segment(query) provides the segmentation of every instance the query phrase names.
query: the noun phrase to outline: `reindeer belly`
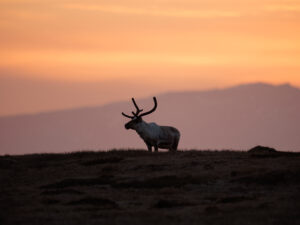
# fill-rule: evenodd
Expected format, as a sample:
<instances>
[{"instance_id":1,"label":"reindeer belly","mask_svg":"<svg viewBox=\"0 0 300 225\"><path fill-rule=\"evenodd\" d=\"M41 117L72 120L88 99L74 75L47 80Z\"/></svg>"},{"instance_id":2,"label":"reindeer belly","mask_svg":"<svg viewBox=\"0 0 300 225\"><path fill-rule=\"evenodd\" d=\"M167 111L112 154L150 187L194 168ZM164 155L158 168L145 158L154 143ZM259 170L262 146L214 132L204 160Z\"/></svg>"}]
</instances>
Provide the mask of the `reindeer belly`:
<instances>
[{"instance_id":1,"label":"reindeer belly","mask_svg":"<svg viewBox=\"0 0 300 225\"><path fill-rule=\"evenodd\" d=\"M176 138L178 138L179 132L178 130L172 127L166 126L162 126L160 127L161 129L160 136L158 146L160 148L170 148L174 143Z\"/></svg>"},{"instance_id":2,"label":"reindeer belly","mask_svg":"<svg viewBox=\"0 0 300 225\"><path fill-rule=\"evenodd\" d=\"M145 142L148 145L152 146L156 146L160 148L170 148L173 144L176 137L176 132L178 132L175 128L166 126L158 126L158 125L154 123L150 123L145 126L139 128L137 131L140 136Z\"/></svg>"}]
</instances>

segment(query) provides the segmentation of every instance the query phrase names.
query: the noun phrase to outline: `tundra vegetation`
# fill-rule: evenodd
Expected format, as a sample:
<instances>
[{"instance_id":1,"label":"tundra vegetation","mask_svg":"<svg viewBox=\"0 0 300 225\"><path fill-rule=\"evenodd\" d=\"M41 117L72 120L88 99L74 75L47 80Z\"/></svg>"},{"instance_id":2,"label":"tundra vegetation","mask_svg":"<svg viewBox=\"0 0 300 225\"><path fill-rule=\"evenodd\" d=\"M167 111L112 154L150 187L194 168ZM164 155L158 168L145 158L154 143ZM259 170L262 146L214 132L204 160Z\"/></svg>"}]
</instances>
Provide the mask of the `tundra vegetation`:
<instances>
[{"instance_id":1,"label":"tundra vegetation","mask_svg":"<svg viewBox=\"0 0 300 225\"><path fill-rule=\"evenodd\" d=\"M87 151L62 154L39 154L12 156L8 155L0 156L0 224L44 225L51 224L61 225L66 224L104 224L108 225L117 224L128 224L132 225L149 224L163 225L170 224L194 224L227 225L253 224L257 225L276 224L300 224L300 153L279 153L271 150L263 151L256 149L249 152L229 151L177 151L176 154L164 151L155 154L144 150L114 150L106 152L99 152Z\"/></svg>"}]
</instances>

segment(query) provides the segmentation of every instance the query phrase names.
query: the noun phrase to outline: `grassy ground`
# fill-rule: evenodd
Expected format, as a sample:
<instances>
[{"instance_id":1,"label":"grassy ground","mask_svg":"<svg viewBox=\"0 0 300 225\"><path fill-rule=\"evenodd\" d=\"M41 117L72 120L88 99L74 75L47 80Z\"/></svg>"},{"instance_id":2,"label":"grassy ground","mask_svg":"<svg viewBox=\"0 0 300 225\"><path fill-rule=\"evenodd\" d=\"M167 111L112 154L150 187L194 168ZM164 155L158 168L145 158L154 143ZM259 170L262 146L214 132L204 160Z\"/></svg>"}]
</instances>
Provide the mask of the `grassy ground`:
<instances>
[{"instance_id":1,"label":"grassy ground","mask_svg":"<svg viewBox=\"0 0 300 225\"><path fill-rule=\"evenodd\" d=\"M155 153L149 153L145 151L112 151L108 152L81 152L66 154L50 154L15 156L0 156L0 224L44 225L51 224L59 225L66 224L123 224L135 225L140 224L190 224L227 225L254 224L258 225L275 224L300 224L300 159L299 154L279 154L253 155L246 152L222 151L218 152L202 151L191 151L172 153L163 152Z\"/></svg>"}]
</instances>

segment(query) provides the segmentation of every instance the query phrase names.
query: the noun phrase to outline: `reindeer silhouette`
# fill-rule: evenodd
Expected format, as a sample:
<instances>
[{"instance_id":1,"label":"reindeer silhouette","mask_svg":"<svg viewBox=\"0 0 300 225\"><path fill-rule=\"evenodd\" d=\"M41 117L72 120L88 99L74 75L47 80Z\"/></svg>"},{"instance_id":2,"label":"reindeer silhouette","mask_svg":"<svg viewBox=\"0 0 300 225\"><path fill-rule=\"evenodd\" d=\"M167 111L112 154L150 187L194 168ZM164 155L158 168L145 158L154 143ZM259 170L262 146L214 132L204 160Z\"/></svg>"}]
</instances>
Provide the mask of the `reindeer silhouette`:
<instances>
[{"instance_id":1,"label":"reindeer silhouette","mask_svg":"<svg viewBox=\"0 0 300 225\"><path fill-rule=\"evenodd\" d=\"M152 145L157 153L158 148L167 149L170 151L176 151L177 149L180 137L180 132L176 128L168 126L160 126L155 123L148 123L143 121L142 117L148 115L152 113L156 110L157 106L157 102L156 97L153 97L154 103L154 107L150 111L140 114L144 109L140 109L136 103L134 98L131 99L136 109L136 113L132 111L133 116L130 116L122 112L122 115L126 117L132 119L128 123L124 124L126 129L131 129L135 130L144 141L147 145L148 151L152 152Z\"/></svg>"}]
</instances>

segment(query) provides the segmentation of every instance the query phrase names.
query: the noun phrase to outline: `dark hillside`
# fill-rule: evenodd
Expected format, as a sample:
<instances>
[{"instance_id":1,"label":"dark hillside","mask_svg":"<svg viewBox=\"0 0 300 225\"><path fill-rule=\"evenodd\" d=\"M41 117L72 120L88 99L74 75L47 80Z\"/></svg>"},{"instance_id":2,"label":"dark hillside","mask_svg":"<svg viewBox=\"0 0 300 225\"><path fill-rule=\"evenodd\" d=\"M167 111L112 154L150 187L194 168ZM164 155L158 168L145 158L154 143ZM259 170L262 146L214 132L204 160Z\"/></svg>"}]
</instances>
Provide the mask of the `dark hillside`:
<instances>
[{"instance_id":1,"label":"dark hillside","mask_svg":"<svg viewBox=\"0 0 300 225\"><path fill-rule=\"evenodd\" d=\"M284 153L276 154L272 151L269 156L266 150L263 155L257 154L257 148L251 152L240 152L224 151L220 152L206 151L191 151L172 153L165 152L153 153L142 151L81 152L66 154L40 154L17 156L0 156L0 224L44 225L51 224L61 225L66 224L116 224L125 225L154 224L158 225L175 224L189 224L231 225L250 224L260 225L273 224L300 224L300 153Z\"/></svg>"}]
</instances>

